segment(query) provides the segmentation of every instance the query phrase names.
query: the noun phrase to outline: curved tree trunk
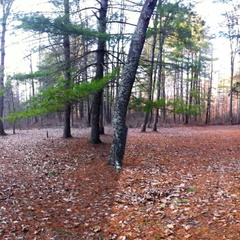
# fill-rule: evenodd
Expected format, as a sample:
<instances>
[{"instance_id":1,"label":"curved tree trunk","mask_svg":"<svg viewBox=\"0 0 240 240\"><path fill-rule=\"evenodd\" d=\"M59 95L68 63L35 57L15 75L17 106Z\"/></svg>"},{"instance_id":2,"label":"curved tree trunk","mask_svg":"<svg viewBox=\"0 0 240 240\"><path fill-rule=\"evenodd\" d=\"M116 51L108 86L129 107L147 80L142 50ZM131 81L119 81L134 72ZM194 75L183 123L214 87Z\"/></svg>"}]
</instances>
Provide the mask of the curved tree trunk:
<instances>
[{"instance_id":1,"label":"curved tree trunk","mask_svg":"<svg viewBox=\"0 0 240 240\"><path fill-rule=\"evenodd\" d=\"M109 162L110 165L114 165L119 172L122 167L122 163L124 155L128 129L126 125L126 120L127 108L129 101L133 84L134 84L136 74L141 54L146 37L146 33L150 19L157 2L157 0L146 0L141 12L138 23L132 38L129 51L127 60L125 65L123 69L122 82L120 88L118 97L116 103L113 121L114 132L113 141L111 147L110 157Z\"/></svg>"}]
</instances>

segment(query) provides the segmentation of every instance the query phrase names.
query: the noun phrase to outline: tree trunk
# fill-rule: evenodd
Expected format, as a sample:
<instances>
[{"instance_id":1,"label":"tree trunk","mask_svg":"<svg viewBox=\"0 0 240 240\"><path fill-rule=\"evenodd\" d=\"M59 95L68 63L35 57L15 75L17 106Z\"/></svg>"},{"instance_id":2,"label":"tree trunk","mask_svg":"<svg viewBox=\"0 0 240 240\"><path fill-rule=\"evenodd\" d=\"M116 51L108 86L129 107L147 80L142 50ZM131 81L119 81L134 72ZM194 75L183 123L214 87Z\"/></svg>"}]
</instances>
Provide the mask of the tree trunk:
<instances>
[{"instance_id":1,"label":"tree trunk","mask_svg":"<svg viewBox=\"0 0 240 240\"><path fill-rule=\"evenodd\" d=\"M237 93L237 124L240 124L240 100L239 93Z\"/></svg>"},{"instance_id":2,"label":"tree trunk","mask_svg":"<svg viewBox=\"0 0 240 240\"><path fill-rule=\"evenodd\" d=\"M106 105L104 106L105 116L106 114L105 118L106 116L106 123L109 124L111 123L111 110L112 102L112 98L109 97L113 97L111 95L112 86L110 87L109 88L109 84L107 87L106 96Z\"/></svg>"},{"instance_id":3,"label":"tree trunk","mask_svg":"<svg viewBox=\"0 0 240 240\"><path fill-rule=\"evenodd\" d=\"M211 62L211 69L210 80L207 96L207 104L206 115L205 124L206 124L210 123L211 119L211 101L212 89L213 73L213 59Z\"/></svg>"},{"instance_id":4,"label":"tree trunk","mask_svg":"<svg viewBox=\"0 0 240 240\"><path fill-rule=\"evenodd\" d=\"M64 73L65 78L67 82L66 84L66 88L67 90L70 86L71 78L71 74L70 70L71 68L70 49L70 42L69 35L65 33L63 41L64 53L65 66ZM64 123L63 138L71 138L71 104L69 103L67 103L64 114ZM69 0L64 0L64 12L65 10L64 19L64 24L68 25L70 22L69 4Z\"/></svg>"},{"instance_id":5,"label":"tree trunk","mask_svg":"<svg viewBox=\"0 0 240 240\"><path fill-rule=\"evenodd\" d=\"M234 53L235 52L231 51L231 69L230 84L230 98L229 102L230 100L229 113L229 121L230 125L233 125L233 87L234 71L234 62L235 58Z\"/></svg>"},{"instance_id":6,"label":"tree trunk","mask_svg":"<svg viewBox=\"0 0 240 240\"><path fill-rule=\"evenodd\" d=\"M63 138L65 139L70 138L72 137L71 132L71 106L69 103L66 107L66 108L64 112L64 125Z\"/></svg>"},{"instance_id":7,"label":"tree trunk","mask_svg":"<svg viewBox=\"0 0 240 240\"><path fill-rule=\"evenodd\" d=\"M184 85L183 87L184 83L184 79L183 81L184 77L184 63L182 58L182 60L180 70L181 71L180 74L180 99L183 100L184 98ZM182 122L184 122L185 113L183 111L182 114Z\"/></svg>"},{"instance_id":8,"label":"tree trunk","mask_svg":"<svg viewBox=\"0 0 240 240\"><path fill-rule=\"evenodd\" d=\"M100 128L100 134L103 135L105 134L104 123L104 101L103 97L104 99L103 93L102 96L100 108L99 124Z\"/></svg>"},{"instance_id":9,"label":"tree trunk","mask_svg":"<svg viewBox=\"0 0 240 240\"><path fill-rule=\"evenodd\" d=\"M101 90L95 93L93 99L92 104L91 125L91 136L90 141L92 144L96 144L101 143L100 136L101 132L104 132L103 127L102 125L100 128L100 120L101 108L103 92L103 88ZM99 37L98 41L97 58L97 63L95 81L97 81L102 78L103 78L104 70L104 64L105 50L106 40L103 38ZM101 34L105 34L106 32L106 20L108 5L108 0L101 0L99 14L99 33Z\"/></svg>"},{"instance_id":10,"label":"tree trunk","mask_svg":"<svg viewBox=\"0 0 240 240\"><path fill-rule=\"evenodd\" d=\"M165 123L166 121L166 96L165 81L165 70L163 67L162 76L161 92L161 99L164 99L163 106L162 105L161 110L162 122Z\"/></svg>"},{"instance_id":11,"label":"tree trunk","mask_svg":"<svg viewBox=\"0 0 240 240\"><path fill-rule=\"evenodd\" d=\"M161 89L162 75L162 48L160 48L159 61L158 63L159 67L158 71L157 88L157 95L156 99L157 101L160 100ZM154 120L153 124L152 131L157 131L157 127L159 116L159 108L156 108L155 111ZM160 44L159 45L160 47Z\"/></svg>"},{"instance_id":12,"label":"tree trunk","mask_svg":"<svg viewBox=\"0 0 240 240\"><path fill-rule=\"evenodd\" d=\"M236 54L239 50L239 42L240 44L239 37L239 28L237 33L236 31L236 26L238 23L238 19L236 16L237 13L235 11L233 12L225 12L226 21L226 25L228 29L228 36L230 43L230 51L231 49L230 56L230 61L231 67L230 65L231 70L230 83L230 92L229 97L230 95L229 118L229 122L231 126L233 123L233 87L234 75L235 65L234 67Z\"/></svg>"},{"instance_id":13,"label":"tree trunk","mask_svg":"<svg viewBox=\"0 0 240 240\"><path fill-rule=\"evenodd\" d=\"M32 92L32 96L35 97L35 87L34 80L35 79L31 78L31 84ZM33 67L32 58L32 54L30 54L29 57L30 65L29 65L30 67L30 71L32 75L33 73ZM33 118L33 123L37 123L38 122L38 118L39 117L35 116Z\"/></svg>"},{"instance_id":14,"label":"tree trunk","mask_svg":"<svg viewBox=\"0 0 240 240\"><path fill-rule=\"evenodd\" d=\"M157 97L156 99L157 101L160 100L161 96L161 92L163 87L163 51L164 50L163 47L165 41L165 37L166 37L165 33L159 32L159 44L158 42L159 48L159 57L158 55L159 61L158 63L159 67L158 71L157 88ZM159 116L159 109L158 107L155 111L155 113L153 125L152 129L153 131L157 131L157 127ZM162 19L161 15L159 20L160 22L160 26L163 26Z\"/></svg>"},{"instance_id":15,"label":"tree trunk","mask_svg":"<svg viewBox=\"0 0 240 240\"><path fill-rule=\"evenodd\" d=\"M116 103L113 121L114 132L113 141L111 147L110 157L109 162L110 165L114 165L119 172L122 167L122 163L125 151L126 142L127 134L128 129L126 125L126 118L127 108L129 101L133 84L135 80L135 77L146 36L146 33L150 19L157 2L157 0L146 0L141 12L138 23L132 38L129 51L127 60L125 65L123 69L122 82L119 90L119 94Z\"/></svg>"},{"instance_id":16,"label":"tree trunk","mask_svg":"<svg viewBox=\"0 0 240 240\"><path fill-rule=\"evenodd\" d=\"M84 119L85 115L84 108L84 101L82 100L80 100L78 107L77 109L76 107L76 112L80 111L79 112L79 114L77 114L77 119L78 121L80 117L80 120Z\"/></svg>"},{"instance_id":17,"label":"tree trunk","mask_svg":"<svg viewBox=\"0 0 240 240\"><path fill-rule=\"evenodd\" d=\"M188 55L187 70L187 74L186 89L185 104L186 104L185 115L184 124L188 124L189 122L189 67L190 63L189 61L189 57Z\"/></svg>"},{"instance_id":18,"label":"tree trunk","mask_svg":"<svg viewBox=\"0 0 240 240\"><path fill-rule=\"evenodd\" d=\"M1 95L1 91L5 90L4 89L4 78L5 58L5 40L7 28L6 29L7 24L7 20L10 14L10 11L14 0L10 0L6 1L1 1L0 3L2 12L1 13L2 17L1 22L2 31L1 32L1 37L0 42L1 40L0 53L1 55L0 58L0 101L0 136L2 136L6 135L4 128L3 122L1 118L3 118L4 106L4 99L3 92Z\"/></svg>"},{"instance_id":19,"label":"tree trunk","mask_svg":"<svg viewBox=\"0 0 240 240\"><path fill-rule=\"evenodd\" d=\"M154 32L153 39L150 56L150 64L148 74L148 101L152 101L152 97L153 93L152 90L153 83L154 65L155 51L157 40L157 34L158 16L158 12L154 20ZM147 110L144 114L144 118L143 123L141 127L141 132L146 132L146 129L149 117L150 112L148 111Z\"/></svg>"},{"instance_id":20,"label":"tree trunk","mask_svg":"<svg viewBox=\"0 0 240 240\"><path fill-rule=\"evenodd\" d=\"M11 100L9 101L11 101L11 105L13 105L9 108L12 109L12 112L15 112L16 108L15 110L14 96L14 94L12 88L12 87L11 85L10 96ZM13 124L13 134L17 133L16 132L16 121L14 121Z\"/></svg>"}]
</instances>

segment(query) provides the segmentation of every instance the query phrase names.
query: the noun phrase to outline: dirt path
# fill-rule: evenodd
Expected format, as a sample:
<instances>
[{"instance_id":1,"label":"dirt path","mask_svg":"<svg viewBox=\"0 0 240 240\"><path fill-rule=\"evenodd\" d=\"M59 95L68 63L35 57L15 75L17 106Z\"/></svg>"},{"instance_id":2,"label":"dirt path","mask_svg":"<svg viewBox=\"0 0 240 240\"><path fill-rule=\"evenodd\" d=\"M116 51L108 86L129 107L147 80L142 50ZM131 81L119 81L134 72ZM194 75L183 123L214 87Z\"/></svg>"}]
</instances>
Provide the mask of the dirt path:
<instances>
[{"instance_id":1,"label":"dirt path","mask_svg":"<svg viewBox=\"0 0 240 240\"><path fill-rule=\"evenodd\" d=\"M223 239L240 240L240 126L211 126L209 127L181 127L160 129L158 133L149 132L141 134L138 129L130 129L128 139L123 171L118 175L107 163L111 140L111 133L103 136L104 144L93 146L88 143L89 130L73 130L74 138L67 140L61 139L62 130L57 129L21 131L14 135L9 135L0 139L0 238L9 240L22 239L50 239L116 239L120 240L129 239L139 240L176 239L209 239L219 240Z\"/></svg>"}]
</instances>

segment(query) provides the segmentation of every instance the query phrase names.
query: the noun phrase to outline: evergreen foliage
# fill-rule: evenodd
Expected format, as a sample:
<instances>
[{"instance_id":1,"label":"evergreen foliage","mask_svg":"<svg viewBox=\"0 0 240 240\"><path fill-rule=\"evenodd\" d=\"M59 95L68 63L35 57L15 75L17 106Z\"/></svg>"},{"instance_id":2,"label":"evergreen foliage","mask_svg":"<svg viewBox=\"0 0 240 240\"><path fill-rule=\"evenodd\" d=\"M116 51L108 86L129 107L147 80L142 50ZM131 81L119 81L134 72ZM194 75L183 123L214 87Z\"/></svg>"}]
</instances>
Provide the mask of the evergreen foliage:
<instances>
[{"instance_id":1,"label":"evergreen foliage","mask_svg":"<svg viewBox=\"0 0 240 240\"><path fill-rule=\"evenodd\" d=\"M192 116L196 115L201 116L202 114L206 109L205 104L187 104L184 99L178 98L174 100L169 100L166 105L168 106L168 109L171 113L176 114L188 114L188 116Z\"/></svg>"},{"instance_id":2,"label":"evergreen foliage","mask_svg":"<svg viewBox=\"0 0 240 240\"><path fill-rule=\"evenodd\" d=\"M84 36L85 40L97 39L108 40L110 39L110 35L101 33L93 29L87 28L82 24L77 24L73 23L67 24L64 23L64 16L59 16L53 19L49 17L44 16L43 14L37 13L38 14L34 13L30 14L26 14L25 16L19 16L18 20L22 23L18 25L18 28L22 29L26 31L31 31L41 33L47 33L56 36L62 36L66 35L71 36Z\"/></svg>"},{"instance_id":3,"label":"evergreen foliage","mask_svg":"<svg viewBox=\"0 0 240 240\"><path fill-rule=\"evenodd\" d=\"M3 89L1 90L0 91L0 96L3 96L5 92L5 90Z\"/></svg>"},{"instance_id":4,"label":"evergreen foliage","mask_svg":"<svg viewBox=\"0 0 240 240\"><path fill-rule=\"evenodd\" d=\"M162 99L164 98L155 101L146 99L144 98L140 98L132 97L129 103L129 109L131 109L137 111L147 112L150 113L153 109L157 109L163 107L165 104L165 99Z\"/></svg>"},{"instance_id":5,"label":"evergreen foliage","mask_svg":"<svg viewBox=\"0 0 240 240\"><path fill-rule=\"evenodd\" d=\"M15 112L8 115L5 119L10 122L14 122L19 119L24 118L36 116L45 115L49 113L58 112L64 111L65 106L69 103L73 104L78 102L82 100L83 98L96 92L103 88L108 82L115 78L116 74L119 72L119 68L115 70L110 74L108 74L103 78L97 81L76 83L72 82L68 89L66 89L66 84L67 80L63 78L58 78L58 84L50 87L45 90L40 90L39 94L33 97L29 100L23 103L24 108L25 110L19 112Z\"/></svg>"}]
</instances>

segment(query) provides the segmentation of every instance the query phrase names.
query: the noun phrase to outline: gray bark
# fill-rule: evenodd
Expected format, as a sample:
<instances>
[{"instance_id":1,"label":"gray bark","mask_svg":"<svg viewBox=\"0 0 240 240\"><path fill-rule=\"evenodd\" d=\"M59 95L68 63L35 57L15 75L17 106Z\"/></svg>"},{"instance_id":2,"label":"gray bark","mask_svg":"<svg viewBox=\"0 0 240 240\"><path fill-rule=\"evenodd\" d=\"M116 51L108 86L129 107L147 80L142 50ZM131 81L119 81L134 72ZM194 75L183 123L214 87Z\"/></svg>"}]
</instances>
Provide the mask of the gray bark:
<instances>
[{"instance_id":1,"label":"gray bark","mask_svg":"<svg viewBox=\"0 0 240 240\"><path fill-rule=\"evenodd\" d=\"M110 165L114 165L119 172L122 167L122 163L125 151L126 142L128 129L126 125L126 120L127 108L129 101L133 84L135 80L135 77L146 36L146 33L150 19L157 2L157 0L146 0L142 9L138 22L137 26L132 37L129 51L127 60L125 65L123 69L122 82L119 90L119 94L116 103L113 121L114 132L113 141L111 147L110 157L109 162Z\"/></svg>"},{"instance_id":2,"label":"gray bark","mask_svg":"<svg viewBox=\"0 0 240 240\"><path fill-rule=\"evenodd\" d=\"M11 8L14 1L15 0L6 0L0 2L2 14L2 24L1 22L2 28L1 37L0 42L1 40L0 53L0 91L3 90L4 90L4 78L5 58L5 39L7 28L7 21L10 14ZM6 135L4 128L3 122L1 119L2 117L3 119L4 105L4 96L0 94L0 137Z\"/></svg>"}]
</instances>

